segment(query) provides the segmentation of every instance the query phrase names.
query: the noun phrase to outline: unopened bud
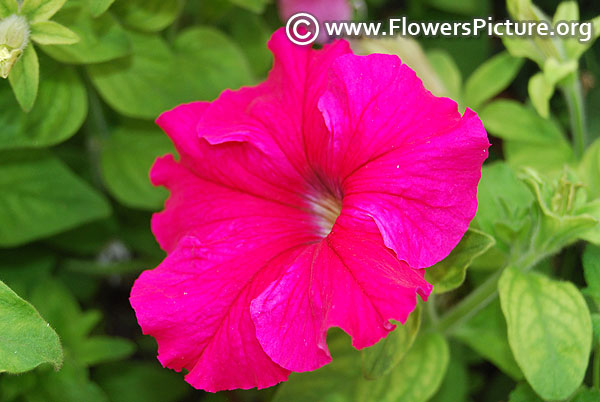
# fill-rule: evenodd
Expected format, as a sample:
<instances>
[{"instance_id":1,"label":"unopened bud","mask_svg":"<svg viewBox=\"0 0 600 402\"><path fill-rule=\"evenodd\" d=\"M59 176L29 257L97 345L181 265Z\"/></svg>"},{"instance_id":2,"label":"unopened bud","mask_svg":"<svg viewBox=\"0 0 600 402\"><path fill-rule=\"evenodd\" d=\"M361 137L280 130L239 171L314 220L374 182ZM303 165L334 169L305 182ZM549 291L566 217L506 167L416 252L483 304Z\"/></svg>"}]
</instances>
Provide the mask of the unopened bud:
<instances>
[{"instance_id":1,"label":"unopened bud","mask_svg":"<svg viewBox=\"0 0 600 402\"><path fill-rule=\"evenodd\" d=\"M19 58L29 41L29 27L27 21L24 17L16 15L12 15L4 19L0 20L0 77L7 78L12 68Z\"/></svg>"}]
</instances>

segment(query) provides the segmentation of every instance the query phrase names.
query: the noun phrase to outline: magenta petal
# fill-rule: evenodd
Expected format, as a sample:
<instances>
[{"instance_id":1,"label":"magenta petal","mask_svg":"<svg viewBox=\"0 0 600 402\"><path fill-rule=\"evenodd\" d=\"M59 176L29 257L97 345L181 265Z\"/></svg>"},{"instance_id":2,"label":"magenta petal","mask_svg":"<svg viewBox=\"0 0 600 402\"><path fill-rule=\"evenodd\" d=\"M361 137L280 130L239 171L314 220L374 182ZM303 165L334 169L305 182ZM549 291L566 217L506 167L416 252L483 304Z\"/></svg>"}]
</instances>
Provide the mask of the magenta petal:
<instances>
[{"instance_id":1,"label":"magenta petal","mask_svg":"<svg viewBox=\"0 0 600 402\"><path fill-rule=\"evenodd\" d=\"M250 318L249 305L252 299L262 292L278 275L281 264L298 246L285 234L277 234L278 230L272 225L272 233L254 236L253 225L237 222L233 232L224 238L215 232L212 241L201 242L193 237L184 237L176 248L158 268L143 273L134 284L130 300L144 333L155 337L159 346L159 359L164 366L177 370L185 369L189 371L186 380L195 387L214 392L223 389L267 387L287 379L289 372L273 362L264 352L257 341L253 324Z\"/></svg>"},{"instance_id":2,"label":"magenta petal","mask_svg":"<svg viewBox=\"0 0 600 402\"><path fill-rule=\"evenodd\" d=\"M251 303L251 311L258 339L266 353L281 366L293 371L305 371L317 369L331 360L326 343L326 329L335 326L340 327L352 337L354 346L359 349L373 345L396 327L390 323L391 319L404 322L415 307L417 292L427 299L432 287L424 280L422 271L412 269L405 263L400 261L384 246L380 235L348 229L337 223L332 232L326 239L303 250L281 278L275 282Z\"/></svg>"},{"instance_id":3,"label":"magenta petal","mask_svg":"<svg viewBox=\"0 0 600 402\"><path fill-rule=\"evenodd\" d=\"M267 158L263 158L263 163L268 160L280 175L292 181L299 174L304 181L308 180L313 171L307 164L307 158L312 158L313 154L305 152L308 147L325 140L328 135L321 112L317 109L317 103L327 85L327 71L336 58L350 52L347 41L339 41L325 47L320 51L294 45L287 39L283 30L277 30L268 44L274 55L274 66L265 82L255 87L241 89L237 91L224 91L218 99L214 101L198 123L198 134L212 144L221 144L234 141L238 142L247 141L263 152Z\"/></svg>"},{"instance_id":4,"label":"magenta petal","mask_svg":"<svg viewBox=\"0 0 600 402\"><path fill-rule=\"evenodd\" d=\"M326 162L335 169L328 174L343 177L344 202L372 217L381 231L385 244L412 267L421 268L430 266L447 256L461 239L476 211L477 204L476 193L483 161L487 158L489 144L483 125L470 109L461 118L455 102L447 98L437 98L424 88L422 83L411 69L401 63L399 57L387 55L340 56L332 66L330 86L320 100L319 105L333 139L331 153L335 163Z\"/></svg>"}]
</instances>

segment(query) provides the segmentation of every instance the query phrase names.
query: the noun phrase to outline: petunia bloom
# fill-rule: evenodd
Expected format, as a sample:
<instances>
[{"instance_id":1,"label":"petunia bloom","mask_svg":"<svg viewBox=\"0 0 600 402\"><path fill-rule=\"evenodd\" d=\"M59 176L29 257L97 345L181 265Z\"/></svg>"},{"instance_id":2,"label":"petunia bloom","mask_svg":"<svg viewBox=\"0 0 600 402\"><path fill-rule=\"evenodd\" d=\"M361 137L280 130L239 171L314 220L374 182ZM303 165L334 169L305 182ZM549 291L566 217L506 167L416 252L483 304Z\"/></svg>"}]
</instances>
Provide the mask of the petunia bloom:
<instances>
[{"instance_id":1,"label":"petunia bloom","mask_svg":"<svg viewBox=\"0 0 600 402\"><path fill-rule=\"evenodd\" d=\"M168 257L155 269L144 272L134 284L130 300L144 333L154 336L158 343L158 358L165 367L187 370L186 380L194 387L212 391L237 388L268 387L287 379L289 372L315 370L331 361L326 341L327 328L340 327L350 335L357 349L373 345L395 328L389 320L404 322L415 307L418 294L425 300L431 291L422 271L447 256L464 234L477 209L476 191L489 144L480 119L469 109L461 116L454 101L433 96L399 57L387 55L355 56L345 41L337 41L318 50L291 44L280 29L268 43L276 62L266 81L257 86L225 91L216 101L184 104L160 116L157 122L173 141L180 156L179 162L171 154L158 159L150 172L153 184L167 187L171 193L164 210L152 218L152 230Z\"/></svg>"},{"instance_id":2,"label":"petunia bloom","mask_svg":"<svg viewBox=\"0 0 600 402\"><path fill-rule=\"evenodd\" d=\"M279 13L282 20L286 21L292 16L298 13L304 12L313 15L319 21L321 29L317 38L317 43L323 43L328 42L329 38L322 22L329 21L343 21L352 19L353 10L349 0L278 0Z\"/></svg>"}]
</instances>

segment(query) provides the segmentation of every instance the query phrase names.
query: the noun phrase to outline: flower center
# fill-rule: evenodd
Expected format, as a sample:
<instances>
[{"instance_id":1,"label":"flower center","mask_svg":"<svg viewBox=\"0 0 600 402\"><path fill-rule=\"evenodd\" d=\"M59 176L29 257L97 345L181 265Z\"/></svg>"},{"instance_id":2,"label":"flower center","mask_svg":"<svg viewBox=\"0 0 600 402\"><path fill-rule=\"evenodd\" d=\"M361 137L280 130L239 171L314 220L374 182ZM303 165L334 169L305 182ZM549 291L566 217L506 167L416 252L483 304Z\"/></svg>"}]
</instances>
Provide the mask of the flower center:
<instances>
[{"instance_id":1,"label":"flower center","mask_svg":"<svg viewBox=\"0 0 600 402\"><path fill-rule=\"evenodd\" d=\"M337 197L330 193L326 193L316 197L311 197L309 201L310 207L314 214L318 230L317 234L322 237L326 237L331 231L336 220L340 214L342 209L342 202L341 197Z\"/></svg>"}]
</instances>

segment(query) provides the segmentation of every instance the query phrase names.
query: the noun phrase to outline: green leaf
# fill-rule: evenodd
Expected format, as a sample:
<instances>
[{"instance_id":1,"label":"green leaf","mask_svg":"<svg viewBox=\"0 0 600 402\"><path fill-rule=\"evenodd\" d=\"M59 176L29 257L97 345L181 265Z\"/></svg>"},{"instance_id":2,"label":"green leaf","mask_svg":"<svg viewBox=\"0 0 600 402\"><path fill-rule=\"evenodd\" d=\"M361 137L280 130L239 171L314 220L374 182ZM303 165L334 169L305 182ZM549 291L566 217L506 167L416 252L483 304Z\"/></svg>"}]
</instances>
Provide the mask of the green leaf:
<instances>
[{"instance_id":1,"label":"green leaf","mask_svg":"<svg viewBox=\"0 0 600 402\"><path fill-rule=\"evenodd\" d=\"M514 79L518 73L524 61L522 58L516 58L512 56L506 51L496 55L477 68L468 79L465 85L465 104L471 108L476 109L482 104L496 95L506 88Z\"/></svg>"},{"instance_id":2,"label":"green leaf","mask_svg":"<svg viewBox=\"0 0 600 402\"><path fill-rule=\"evenodd\" d=\"M541 402L543 401L535 392L530 386L530 385L525 382L520 382L522 383L517 384L516 388L510 393L508 402Z\"/></svg>"},{"instance_id":3,"label":"green leaf","mask_svg":"<svg viewBox=\"0 0 600 402\"><path fill-rule=\"evenodd\" d=\"M554 15L553 21L554 26L557 22L566 21L579 21L579 9L576 1L562 1L558 6Z\"/></svg>"},{"instance_id":4,"label":"green leaf","mask_svg":"<svg viewBox=\"0 0 600 402\"><path fill-rule=\"evenodd\" d=\"M84 340L73 348L73 352L81 363L87 366L97 365L97 364L120 360L128 357L135 352L136 348L135 344L127 339L103 336L95 336Z\"/></svg>"},{"instance_id":5,"label":"green leaf","mask_svg":"<svg viewBox=\"0 0 600 402\"><path fill-rule=\"evenodd\" d=\"M242 53L226 36L211 28L197 27L186 30L175 39L173 51L159 36L128 33L133 44L134 54L131 58L87 67L91 79L105 101L116 110L125 115L131 117L154 119L162 112L182 103L198 100L213 100L224 88L236 88L251 81L248 65ZM165 80L169 77L178 77L170 80L169 85L165 85ZM152 92L152 97L139 95Z\"/></svg>"},{"instance_id":6,"label":"green leaf","mask_svg":"<svg viewBox=\"0 0 600 402\"><path fill-rule=\"evenodd\" d=\"M13 14L14 14L18 13L19 7L17 0L0 0L0 18L5 18Z\"/></svg>"},{"instance_id":7,"label":"green leaf","mask_svg":"<svg viewBox=\"0 0 600 402\"><path fill-rule=\"evenodd\" d=\"M510 54L515 57L528 58L536 62L542 68L547 57L545 55L531 38L526 38L504 35L500 38Z\"/></svg>"},{"instance_id":8,"label":"green leaf","mask_svg":"<svg viewBox=\"0 0 600 402\"><path fill-rule=\"evenodd\" d=\"M8 78L16 98L22 109L27 112L31 110L36 100L38 91L39 79L39 61L34 46L30 44L25 49L21 57L13 67Z\"/></svg>"},{"instance_id":9,"label":"green leaf","mask_svg":"<svg viewBox=\"0 0 600 402\"><path fill-rule=\"evenodd\" d=\"M553 85L557 84L569 75L576 72L578 68L578 64L577 61L572 60L564 62L559 62L554 58L550 58L544 63L543 72L547 82Z\"/></svg>"},{"instance_id":10,"label":"green leaf","mask_svg":"<svg viewBox=\"0 0 600 402\"><path fill-rule=\"evenodd\" d=\"M508 341L506 323L500 306L500 302L497 299L478 312L466 322L456 328L453 332L454 337L470 347L505 373L516 380L522 379L523 375L512 354Z\"/></svg>"},{"instance_id":11,"label":"green leaf","mask_svg":"<svg viewBox=\"0 0 600 402\"><path fill-rule=\"evenodd\" d=\"M572 402L596 402L600 400L600 390L594 388L594 389L582 387L577 393L572 400Z\"/></svg>"},{"instance_id":12,"label":"green leaf","mask_svg":"<svg viewBox=\"0 0 600 402\"><path fill-rule=\"evenodd\" d=\"M506 140L511 140L523 142L540 143L557 143L566 141L558 124L550 120L542 118L533 111L516 101L500 99L491 103L481 110L479 114L487 130L488 130L496 136Z\"/></svg>"},{"instance_id":13,"label":"green leaf","mask_svg":"<svg viewBox=\"0 0 600 402\"><path fill-rule=\"evenodd\" d=\"M582 35L572 38L568 38L564 40L565 48L568 58L574 60L578 60L584 52L585 53L593 45L595 41L600 35L600 15L585 23L590 25L592 29L585 34L589 34L589 39Z\"/></svg>"},{"instance_id":14,"label":"green leaf","mask_svg":"<svg viewBox=\"0 0 600 402\"><path fill-rule=\"evenodd\" d=\"M358 384L357 396L359 400L370 400L384 402L393 402L397 401L410 402L424 402L430 399L436 392L444 379L449 359L449 349L446 339L438 333L428 333L420 336L403 359L389 375L383 377L378 381L364 381Z\"/></svg>"},{"instance_id":15,"label":"green leaf","mask_svg":"<svg viewBox=\"0 0 600 402\"><path fill-rule=\"evenodd\" d=\"M263 12L269 0L228 0L232 3L236 5L251 11L259 14Z\"/></svg>"},{"instance_id":16,"label":"green leaf","mask_svg":"<svg viewBox=\"0 0 600 402\"><path fill-rule=\"evenodd\" d=\"M8 93L11 89L0 86L0 124L3 128L0 132L0 149L9 149L31 147L44 147L59 143L69 138L76 133L83 123L87 113L87 97L85 88L78 75L72 67L55 65L54 63L46 63L44 73L40 84L38 98L30 113L24 113Z\"/></svg>"},{"instance_id":17,"label":"green leaf","mask_svg":"<svg viewBox=\"0 0 600 402\"><path fill-rule=\"evenodd\" d=\"M577 289L572 283L552 280L538 273L524 273L513 267L509 267L503 273L499 282L499 291L501 304L507 323L509 343L516 359L530 385L542 398L555 400L567 398L581 385L588 363L591 348L592 328L589 311L584 299Z\"/></svg>"},{"instance_id":18,"label":"green leaf","mask_svg":"<svg viewBox=\"0 0 600 402\"><path fill-rule=\"evenodd\" d=\"M131 49L130 44L124 30L110 13L105 13L94 19L89 9L74 1L73 5L69 3L54 17L56 21L72 30L80 38L79 42L68 45L42 45L41 49L55 59L63 63L78 64L99 63L123 57L129 54Z\"/></svg>"},{"instance_id":19,"label":"green leaf","mask_svg":"<svg viewBox=\"0 0 600 402\"><path fill-rule=\"evenodd\" d=\"M560 127L554 120L545 119L534 111L517 102L510 100L497 100L485 106L479 113L486 129L492 134L505 140L503 144L506 158L510 165L518 167L527 166L546 171L559 170L564 164L573 161L573 152Z\"/></svg>"},{"instance_id":20,"label":"green leaf","mask_svg":"<svg viewBox=\"0 0 600 402\"><path fill-rule=\"evenodd\" d=\"M88 5L92 16L95 18L101 15L107 11L114 2L116 0L88 0Z\"/></svg>"},{"instance_id":21,"label":"green leaf","mask_svg":"<svg viewBox=\"0 0 600 402\"><path fill-rule=\"evenodd\" d=\"M45 21L49 19L53 16L62 8L66 1L67 0L24 0L21 7L21 14L26 15L31 22L33 23L41 21Z\"/></svg>"},{"instance_id":22,"label":"green leaf","mask_svg":"<svg viewBox=\"0 0 600 402\"><path fill-rule=\"evenodd\" d=\"M385 402L392 401L415 402L424 402L433 396L441 384L445 374L449 358L448 344L441 334L432 332L419 336L408 352L396 367L388 374L376 380L367 380L363 378L360 368L360 354L351 347L347 336L335 332L328 335L328 344L334 361L326 366L310 373L292 374L289 381L280 387L273 401L280 402L313 401L317 402L334 401L372 401Z\"/></svg>"},{"instance_id":23,"label":"green leaf","mask_svg":"<svg viewBox=\"0 0 600 402\"><path fill-rule=\"evenodd\" d=\"M578 172L586 185L590 199L595 199L600 197L600 139L597 139L589 146L585 152L579 167L578 168Z\"/></svg>"},{"instance_id":24,"label":"green leaf","mask_svg":"<svg viewBox=\"0 0 600 402\"><path fill-rule=\"evenodd\" d=\"M528 85L528 93L534 107L539 114L541 116L546 119L549 117L549 103L555 89L553 85L547 81L543 73L539 72L530 78Z\"/></svg>"},{"instance_id":25,"label":"green leaf","mask_svg":"<svg viewBox=\"0 0 600 402\"><path fill-rule=\"evenodd\" d=\"M62 365L63 353L58 336L31 305L22 299L0 280L0 372L17 373L27 372L43 363L50 363L58 369Z\"/></svg>"},{"instance_id":26,"label":"green leaf","mask_svg":"<svg viewBox=\"0 0 600 402\"><path fill-rule=\"evenodd\" d=\"M79 42L79 37L72 31L64 26L53 21L41 21L31 25L31 39L35 42L45 45L64 44L73 44Z\"/></svg>"},{"instance_id":27,"label":"green leaf","mask_svg":"<svg viewBox=\"0 0 600 402\"><path fill-rule=\"evenodd\" d=\"M533 196L525 184L517 178L513 170L503 162L486 165L482 170L482 178L478 188L477 196L479 205L475 219L479 227L485 232L492 235L498 242L497 246L508 252L508 245L513 243L517 234L523 232L531 222L530 208L534 200ZM498 191L501 187L502 191Z\"/></svg>"},{"instance_id":28,"label":"green leaf","mask_svg":"<svg viewBox=\"0 0 600 402\"><path fill-rule=\"evenodd\" d=\"M445 377L438 391L429 401L432 402L469 402L470 385L471 386L467 364L461 357L462 350L454 347L451 350L450 358Z\"/></svg>"},{"instance_id":29,"label":"green leaf","mask_svg":"<svg viewBox=\"0 0 600 402\"><path fill-rule=\"evenodd\" d=\"M56 263L56 259L53 255L41 251L37 248L13 249L4 250L0 251L0 279L21 297L27 299L31 291L39 282L43 282L49 278L50 274Z\"/></svg>"},{"instance_id":30,"label":"green leaf","mask_svg":"<svg viewBox=\"0 0 600 402\"><path fill-rule=\"evenodd\" d=\"M590 316L592 317L592 322L593 330L595 341L596 342L600 343L600 314L596 313L594 313Z\"/></svg>"},{"instance_id":31,"label":"green leaf","mask_svg":"<svg viewBox=\"0 0 600 402\"><path fill-rule=\"evenodd\" d=\"M0 246L14 246L52 235L69 229L90 221L107 216L110 212L110 207L103 197L70 171L56 158L46 152L3 152L0 156L0 223Z\"/></svg>"},{"instance_id":32,"label":"green leaf","mask_svg":"<svg viewBox=\"0 0 600 402\"><path fill-rule=\"evenodd\" d=\"M58 372L52 371L47 371L41 374L37 385L34 392L29 392L27 396L28 400L33 396L35 397L34 401L45 402L109 402L107 396L99 386L90 380L88 370L73 360L65 359L65 363L62 369Z\"/></svg>"},{"instance_id":33,"label":"green leaf","mask_svg":"<svg viewBox=\"0 0 600 402\"><path fill-rule=\"evenodd\" d=\"M266 24L265 20L254 13L241 11L233 14L227 23L231 30L231 35L233 39L244 53L255 76L261 77L265 76L273 63L273 57L271 53L265 45L268 41L272 32L270 27Z\"/></svg>"},{"instance_id":34,"label":"green leaf","mask_svg":"<svg viewBox=\"0 0 600 402\"><path fill-rule=\"evenodd\" d=\"M176 402L181 400L191 389L178 374L164 369L158 364L127 361L98 367L94 377L107 394L112 402Z\"/></svg>"},{"instance_id":35,"label":"green leaf","mask_svg":"<svg viewBox=\"0 0 600 402\"><path fill-rule=\"evenodd\" d=\"M329 331L327 338L328 347L333 359L331 363L315 371L303 373L292 373L288 381L283 383L278 389L272 401L277 402L304 402L308 401L315 402L342 402L354 400L355 388L359 382L368 381L363 378L360 369L360 354L350 346L350 338L336 329Z\"/></svg>"},{"instance_id":36,"label":"green leaf","mask_svg":"<svg viewBox=\"0 0 600 402\"><path fill-rule=\"evenodd\" d=\"M523 169L520 177L530 188L537 200L537 207L540 214L538 218L539 226L537 233L533 237L532 242L536 250L553 253L567 246L586 235L592 229L598 227L598 218L587 213L587 195L577 177L570 170L565 169L559 177L551 176L543 176L531 169Z\"/></svg>"},{"instance_id":37,"label":"green leaf","mask_svg":"<svg viewBox=\"0 0 600 402\"><path fill-rule=\"evenodd\" d=\"M418 306L410 315L404 325L397 323L396 329L376 344L361 351L362 355L362 368L364 377L368 379L376 379L389 373L401 361L412 346L420 327L421 319L421 311Z\"/></svg>"},{"instance_id":38,"label":"green leaf","mask_svg":"<svg viewBox=\"0 0 600 402\"><path fill-rule=\"evenodd\" d=\"M462 79L461 74L456 64L449 53L443 50L438 49L427 52L427 57L429 61L446 88L448 96L459 103L462 96Z\"/></svg>"},{"instance_id":39,"label":"green leaf","mask_svg":"<svg viewBox=\"0 0 600 402\"><path fill-rule=\"evenodd\" d=\"M592 244L587 244L582 257L582 261L586 283L587 285L586 293L593 297L596 300L600 301L600 247Z\"/></svg>"},{"instance_id":40,"label":"green leaf","mask_svg":"<svg viewBox=\"0 0 600 402\"><path fill-rule=\"evenodd\" d=\"M152 124L134 125L118 127L112 132L108 139L102 142L101 165L103 178L110 193L120 202L130 207L152 210L159 210L168 194L166 189L153 186L149 179L149 171L157 157L175 152L170 140L162 131Z\"/></svg>"},{"instance_id":41,"label":"green leaf","mask_svg":"<svg viewBox=\"0 0 600 402\"><path fill-rule=\"evenodd\" d=\"M153 32L160 31L172 24L182 10L183 2L180 0L123 0L117 2L114 7L115 11L126 25L137 30L145 32Z\"/></svg>"},{"instance_id":42,"label":"green leaf","mask_svg":"<svg viewBox=\"0 0 600 402\"><path fill-rule=\"evenodd\" d=\"M426 270L426 280L433 285L434 293L445 293L458 287L465 281L466 271L474 259L484 253L495 244L494 238L487 234L476 229L469 228L460 242L453 250L448 257Z\"/></svg>"}]
</instances>

